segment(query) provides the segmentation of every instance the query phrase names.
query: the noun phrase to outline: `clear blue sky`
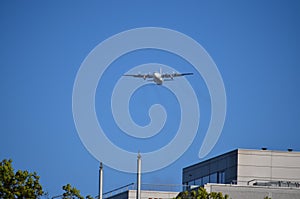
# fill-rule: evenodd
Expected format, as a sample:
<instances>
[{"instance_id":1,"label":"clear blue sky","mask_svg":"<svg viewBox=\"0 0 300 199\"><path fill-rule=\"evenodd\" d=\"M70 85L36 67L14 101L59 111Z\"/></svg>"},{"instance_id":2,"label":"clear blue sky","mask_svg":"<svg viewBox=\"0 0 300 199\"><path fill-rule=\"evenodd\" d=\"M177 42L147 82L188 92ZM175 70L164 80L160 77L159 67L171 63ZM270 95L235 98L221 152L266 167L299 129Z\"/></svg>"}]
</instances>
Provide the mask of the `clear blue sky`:
<instances>
[{"instance_id":1,"label":"clear blue sky","mask_svg":"<svg viewBox=\"0 0 300 199\"><path fill-rule=\"evenodd\" d=\"M0 129L1 136L0 159L12 158L16 169L35 171L40 175L43 187L53 196L61 193L61 186L70 183L80 189L83 194L98 195L98 171L99 163L84 147L76 131L72 113L72 91L77 71L88 53L102 41L115 34L129 29L149 26L169 28L183 33L191 37L204 47L216 63L224 81L227 97L227 116L221 136L216 145L206 158L214 156L236 148L251 148L258 149L262 147L277 150L285 150L289 148L300 151L300 3L296 0L280 1L266 0L242 1L238 0L222 1L160 1L16 1L1 1L0 8ZM173 164L161 170L143 175L143 182L147 183L180 184L182 168L198 162L198 152L204 136L200 132L189 149ZM137 92L132 102L133 106L132 113L137 122L147 124L143 103L151 104L158 101L167 104L165 99L172 96L162 88L148 86ZM150 56L146 56L144 51L140 56L129 55L118 61L99 86L99 90L105 81L116 81L112 74L122 74L116 64L129 63L167 62L170 57L170 64L181 62L168 55L150 52ZM135 181L135 175L121 172L105 166L104 192ZM210 115L209 96L205 87L198 87L197 94L201 101L201 114L200 129L206 129ZM122 142L110 133L111 140L134 152L133 143L141 147L145 144L122 137ZM178 127L178 106L175 101L171 101L176 110L171 113L171 121L166 123L170 129ZM171 138L166 136L159 142L146 142L147 148L140 150L151 150L162 146ZM115 128L109 117L105 128L109 131ZM95 106L100 110L105 107L100 99ZM196 75L189 79L191 83L199 81L200 77ZM172 107L165 107L168 111L173 111ZM182 71L190 68L178 68Z\"/></svg>"}]
</instances>

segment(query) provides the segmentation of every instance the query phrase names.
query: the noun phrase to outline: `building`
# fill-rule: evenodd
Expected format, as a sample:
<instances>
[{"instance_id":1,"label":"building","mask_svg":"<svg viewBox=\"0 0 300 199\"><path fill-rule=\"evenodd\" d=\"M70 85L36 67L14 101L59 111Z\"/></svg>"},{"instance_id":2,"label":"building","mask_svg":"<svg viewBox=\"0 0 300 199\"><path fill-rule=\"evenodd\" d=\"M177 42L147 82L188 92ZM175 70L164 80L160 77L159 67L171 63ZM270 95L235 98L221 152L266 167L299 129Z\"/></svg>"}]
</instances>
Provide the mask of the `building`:
<instances>
[{"instance_id":1,"label":"building","mask_svg":"<svg viewBox=\"0 0 300 199\"><path fill-rule=\"evenodd\" d=\"M291 150L285 151L275 151L269 150L265 149L259 150L237 149L216 157L185 168L183 169L182 178L183 185L186 185L187 189L192 189L199 186L204 186L208 192L221 192L230 195L231 199L240 198L263 198L267 196L275 199L300 198L300 152L295 152Z\"/></svg>"},{"instance_id":2,"label":"building","mask_svg":"<svg viewBox=\"0 0 300 199\"><path fill-rule=\"evenodd\" d=\"M300 152L296 152L291 150L285 151L276 151L264 149L260 150L237 149L221 155L204 161L194 165L184 168L182 174L182 184L183 190L192 189L202 186L209 192L221 192L228 195L233 199L263 199L267 197L274 199L300 199ZM170 188L174 189L174 187L165 187L161 185L155 185L155 188L144 187L141 191L141 199L167 199L174 198L180 193L177 191L172 191ZM104 199L136 199L136 185L133 183L104 194Z\"/></svg>"},{"instance_id":3,"label":"building","mask_svg":"<svg viewBox=\"0 0 300 199\"><path fill-rule=\"evenodd\" d=\"M142 190L141 193L141 199L171 199L176 197L179 193L180 192L162 191L158 191ZM107 198L105 199L136 199L136 195L137 191L135 190L129 190L125 191Z\"/></svg>"},{"instance_id":4,"label":"building","mask_svg":"<svg viewBox=\"0 0 300 199\"><path fill-rule=\"evenodd\" d=\"M221 184L213 184L207 183L209 184L204 185L204 187L209 193L212 192L221 192L221 193L229 195L229 198L234 199L263 199L266 197L268 197L272 199L299 199L300 197L300 189L298 188L269 186L259 186L243 185Z\"/></svg>"},{"instance_id":5,"label":"building","mask_svg":"<svg viewBox=\"0 0 300 199\"><path fill-rule=\"evenodd\" d=\"M174 186L175 185L171 185L151 184L142 184L141 195L140 193L141 199L166 199L175 198L179 193L178 188L180 188L178 185ZM137 184L133 183L126 185L108 192L103 194L103 198L106 199L137 199Z\"/></svg>"}]
</instances>

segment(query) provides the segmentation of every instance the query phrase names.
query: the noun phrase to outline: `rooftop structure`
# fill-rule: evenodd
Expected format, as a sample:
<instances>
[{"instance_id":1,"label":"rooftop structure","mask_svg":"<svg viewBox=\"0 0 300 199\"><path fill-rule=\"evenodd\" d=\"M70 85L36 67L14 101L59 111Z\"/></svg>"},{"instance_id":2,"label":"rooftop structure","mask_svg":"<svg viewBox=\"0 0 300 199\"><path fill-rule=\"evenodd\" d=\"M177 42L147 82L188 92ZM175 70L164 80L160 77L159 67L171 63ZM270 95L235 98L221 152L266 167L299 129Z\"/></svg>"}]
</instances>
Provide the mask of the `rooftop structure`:
<instances>
[{"instance_id":1,"label":"rooftop structure","mask_svg":"<svg viewBox=\"0 0 300 199\"><path fill-rule=\"evenodd\" d=\"M233 199L242 199L263 198L268 197L274 199L300 199L300 152L295 152L291 150L285 151L275 151L264 148L261 150L237 149L224 154L185 168L183 169L182 180L185 189L193 189L202 185L208 192L221 192L228 195Z\"/></svg>"},{"instance_id":2,"label":"rooftop structure","mask_svg":"<svg viewBox=\"0 0 300 199\"><path fill-rule=\"evenodd\" d=\"M208 193L213 192L221 192L221 193L229 195L229 198L234 199L263 199L267 197L273 199L299 199L300 197L300 189L298 188L285 187L263 186L239 185L229 184L211 184L209 183L205 185L204 186Z\"/></svg>"},{"instance_id":3,"label":"rooftop structure","mask_svg":"<svg viewBox=\"0 0 300 199\"><path fill-rule=\"evenodd\" d=\"M142 184L141 186L140 195L141 199L166 199L175 198L179 193L179 189L181 189L181 185L172 185L152 184ZM103 198L106 199L136 199L137 195L137 184L133 183L126 185L106 193L104 193Z\"/></svg>"},{"instance_id":4,"label":"rooftop structure","mask_svg":"<svg viewBox=\"0 0 300 199\"><path fill-rule=\"evenodd\" d=\"M209 192L221 192L228 195L233 199L244 199L263 198L268 197L274 199L300 199L300 152L296 152L291 150L285 151L276 151L264 149L260 150L237 149L188 167L183 169L182 176L182 186L166 185L157 185L143 184L140 195L141 199L160 199L175 198L181 190L195 189L200 186L204 187ZM133 183L104 194L102 198L109 199L136 199L137 195L136 185Z\"/></svg>"},{"instance_id":5,"label":"rooftop structure","mask_svg":"<svg viewBox=\"0 0 300 199\"><path fill-rule=\"evenodd\" d=\"M171 199L176 197L177 196L179 192L175 192L159 191L155 191L141 190L141 199ZM137 195L136 197L137 191L135 190L128 190L118 194L111 197L106 198L108 199L136 199Z\"/></svg>"},{"instance_id":6,"label":"rooftop structure","mask_svg":"<svg viewBox=\"0 0 300 199\"><path fill-rule=\"evenodd\" d=\"M185 168L183 169L182 180L183 185L187 185L191 186L196 185L202 186L208 183L235 184L242 185L265 185L292 186L299 187L300 177L300 152L288 151L257 150L241 149L237 149L216 157Z\"/></svg>"}]
</instances>

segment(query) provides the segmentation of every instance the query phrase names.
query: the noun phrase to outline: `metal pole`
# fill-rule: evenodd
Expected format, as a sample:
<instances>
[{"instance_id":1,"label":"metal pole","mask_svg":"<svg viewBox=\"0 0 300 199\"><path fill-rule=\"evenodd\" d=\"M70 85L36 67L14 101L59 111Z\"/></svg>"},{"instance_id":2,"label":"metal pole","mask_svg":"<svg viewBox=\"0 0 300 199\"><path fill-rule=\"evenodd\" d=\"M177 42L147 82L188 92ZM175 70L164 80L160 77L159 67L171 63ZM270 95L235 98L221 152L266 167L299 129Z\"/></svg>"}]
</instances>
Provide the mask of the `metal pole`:
<instances>
[{"instance_id":1,"label":"metal pole","mask_svg":"<svg viewBox=\"0 0 300 199\"><path fill-rule=\"evenodd\" d=\"M141 157L140 153L138 153L137 160L137 188L136 199L141 199Z\"/></svg>"},{"instance_id":2,"label":"metal pole","mask_svg":"<svg viewBox=\"0 0 300 199\"><path fill-rule=\"evenodd\" d=\"M103 191L103 166L102 162L100 162L99 175L99 197L97 198L102 199Z\"/></svg>"}]
</instances>

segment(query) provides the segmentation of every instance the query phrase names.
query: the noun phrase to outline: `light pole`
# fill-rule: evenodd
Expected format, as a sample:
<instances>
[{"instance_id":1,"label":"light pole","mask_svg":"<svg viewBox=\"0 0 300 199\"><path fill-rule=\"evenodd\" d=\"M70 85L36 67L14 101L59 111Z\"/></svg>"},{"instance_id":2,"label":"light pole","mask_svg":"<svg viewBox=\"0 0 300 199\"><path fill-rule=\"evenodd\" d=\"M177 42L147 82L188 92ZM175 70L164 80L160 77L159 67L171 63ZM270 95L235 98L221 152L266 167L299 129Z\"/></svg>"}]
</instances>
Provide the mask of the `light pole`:
<instances>
[{"instance_id":1,"label":"light pole","mask_svg":"<svg viewBox=\"0 0 300 199\"><path fill-rule=\"evenodd\" d=\"M136 199L141 199L141 157L140 153L138 153L137 160L137 188Z\"/></svg>"},{"instance_id":2,"label":"light pole","mask_svg":"<svg viewBox=\"0 0 300 199\"><path fill-rule=\"evenodd\" d=\"M102 162L100 162L99 173L99 194L98 198L101 199L102 199L103 191L103 166Z\"/></svg>"}]
</instances>

